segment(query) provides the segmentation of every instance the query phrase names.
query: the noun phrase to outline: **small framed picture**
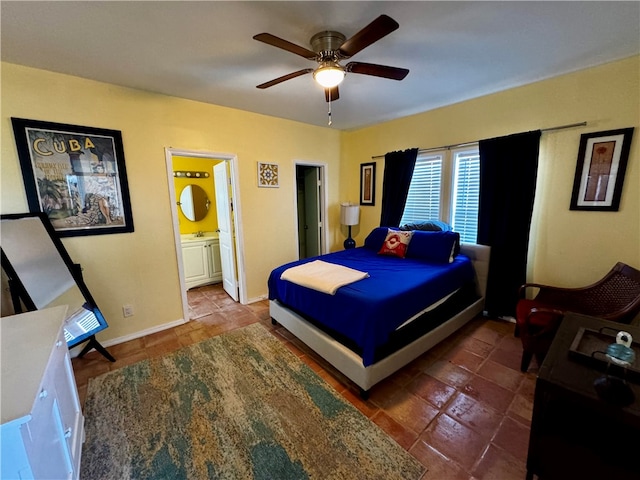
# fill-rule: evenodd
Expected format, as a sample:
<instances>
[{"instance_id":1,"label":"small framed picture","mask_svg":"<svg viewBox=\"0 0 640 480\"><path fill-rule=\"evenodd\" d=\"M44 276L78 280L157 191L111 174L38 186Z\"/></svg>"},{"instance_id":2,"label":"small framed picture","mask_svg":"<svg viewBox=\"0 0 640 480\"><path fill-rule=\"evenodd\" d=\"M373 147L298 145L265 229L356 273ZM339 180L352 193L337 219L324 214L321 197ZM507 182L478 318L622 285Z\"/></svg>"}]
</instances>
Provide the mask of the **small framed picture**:
<instances>
[{"instance_id":1,"label":"small framed picture","mask_svg":"<svg viewBox=\"0 0 640 480\"><path fill-rule=\"evenodd\" d=\"M360 165L360 205L375 205L375 184L376 162L371 162L369 163L364 163Z\"/></svg>"},{"instance_id":2,"label":"small framed picture","mask_svg":"<svg viewBox=\"0 0 640 480\"><path fill-rule=\"evenodd\" d=\"M59 236L64 237L122 233L134 231L121 131L17 118L11 118L30 212L41 212L45 213Z\"/></svg>"},{"instance_id":3,"label":"small framed picture","mask_svg":"<svg viewBox=\"0 0 640 480\"><path fill-rule=\"evenodd\" d=\"M278 164L268 163L264 163L258 162L258 187L279 188L279 181Z\"/></svg>"},{"instance_id":4,"label":"small framed picture","mask_svg":"<svg viewBox=\"0 0 640 480\"><path fill-rule=\"evenodd\" d=\"M583 134L581 136L570 208L572 210L611 211L618 211L634 127L622 129Z\"/></svg>"}]
</instances>

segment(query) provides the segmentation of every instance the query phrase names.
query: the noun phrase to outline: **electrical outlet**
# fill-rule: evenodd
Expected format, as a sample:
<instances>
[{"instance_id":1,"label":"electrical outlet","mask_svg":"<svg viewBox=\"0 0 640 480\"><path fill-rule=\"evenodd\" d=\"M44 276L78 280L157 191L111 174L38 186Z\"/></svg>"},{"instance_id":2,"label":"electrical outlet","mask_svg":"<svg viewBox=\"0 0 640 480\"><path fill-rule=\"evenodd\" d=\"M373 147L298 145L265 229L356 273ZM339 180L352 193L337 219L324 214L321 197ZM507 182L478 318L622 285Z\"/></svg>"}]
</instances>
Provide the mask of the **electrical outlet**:
<instances>
[{"instance_id":1,"label":"electrical outlet","mask_svg":"<svg viewBox=\"0 0 640 480\"><path fill-rule=\"evenodd\" d=\"M132 305L124 305L122 308L124 317L129 317L134 315L134 309Z\"/></svg>"}]
</instances>

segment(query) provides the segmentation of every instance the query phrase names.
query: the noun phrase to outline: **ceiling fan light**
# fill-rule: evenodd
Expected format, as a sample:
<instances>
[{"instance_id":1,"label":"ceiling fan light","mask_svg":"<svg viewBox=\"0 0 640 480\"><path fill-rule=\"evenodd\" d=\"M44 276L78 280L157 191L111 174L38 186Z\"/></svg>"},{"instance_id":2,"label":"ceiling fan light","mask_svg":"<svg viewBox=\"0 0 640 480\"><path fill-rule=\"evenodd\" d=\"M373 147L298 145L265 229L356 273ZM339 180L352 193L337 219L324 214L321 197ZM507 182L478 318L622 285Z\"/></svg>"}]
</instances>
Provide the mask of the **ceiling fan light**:
<instances>
[{"instance_id":1,"label":"ceiling fan light","mask_svg":"<svg viewBox=\"0 0 640 480\"><path fill-rule=\"evenodd\" d=\"M333 88L341 83L345 76L345 71L340 65L335 62L326 62L314 71L313 76L317 83L318 83L325 88Z\"/></svg>"}]
</instances>

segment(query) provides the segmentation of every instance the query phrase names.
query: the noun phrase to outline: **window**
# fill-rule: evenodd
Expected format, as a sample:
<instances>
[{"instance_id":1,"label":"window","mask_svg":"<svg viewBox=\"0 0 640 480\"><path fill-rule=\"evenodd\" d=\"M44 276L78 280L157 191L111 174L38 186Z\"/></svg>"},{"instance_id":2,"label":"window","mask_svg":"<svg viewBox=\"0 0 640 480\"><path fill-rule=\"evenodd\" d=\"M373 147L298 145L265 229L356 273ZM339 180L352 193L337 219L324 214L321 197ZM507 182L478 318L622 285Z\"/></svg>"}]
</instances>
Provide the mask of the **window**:
<instances>
[{"instance_id":1,"label":"window","mask_svg":"<svg viewBox=\"0 0 640 480\"><path fill-rule=\"evenodd\" d=\"M471 148L433 152L418 155L408 194L407 200L400 224L437 219L449 223L455 231L459 233L463 242L472 243L477 242L477 233L480 169L478 148L475 146Z\"/></svg>"},{"instance_id":2,"label":"window","mask_svg":"<svg viewBox=\"0 0 640 480\"><path fill-rule=\"evenodd\" d=\"M442 163L443 159L442 155L429 155L427 156L419 156L416 161L405 207L400 224L402 225L407 223L429 219L440 219L440 201L442 169Z\"/></svg>"},{"instance_id":3,"label":"window","mask_svg":"<svg viewBox=\"0 0 640 480\"><path fill-rule=\"evenodd\" d=\"M477 239L478 213L480 177L480 162L478 150L474 151L454 152L454 166L451 223L454 230L460 234L461 241L471 243L475 243Z\"/></svg>"}]
</instances>

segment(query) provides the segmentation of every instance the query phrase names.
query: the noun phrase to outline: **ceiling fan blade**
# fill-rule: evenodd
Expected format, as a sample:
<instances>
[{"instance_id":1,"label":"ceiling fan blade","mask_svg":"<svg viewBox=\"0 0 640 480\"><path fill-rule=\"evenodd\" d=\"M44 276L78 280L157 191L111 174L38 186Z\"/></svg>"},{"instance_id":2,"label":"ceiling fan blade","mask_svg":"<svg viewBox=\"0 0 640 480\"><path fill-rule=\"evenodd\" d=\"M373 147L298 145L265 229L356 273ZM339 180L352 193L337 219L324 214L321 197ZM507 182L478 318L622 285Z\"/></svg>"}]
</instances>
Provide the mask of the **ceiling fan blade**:
<instances>
[{"instance_id":1,"label":"ceiling fan blade","mask_svg":"<svg viewBox=\"0 0 640 480\"><path fill-rule=\"evenodd\" d=\"M325 88L325 98L327 102L331 101L335 101L339 99L339 91L338 86L334 86L336 87L329 88Z\"/></svg>"},{"instance_id":2,"label":"ceiling fan blade","mask_svg":"<svg viewBox=\"0 0 640 480\"><path fill-rule=\"evenodd\" d=\"M305 74L313 72L313 69L309 68L310 69L305 69L294 72L277 78L268 82L259 85L255 88L265 89L283 82L297 77Z\"/></svg>"},{"instance_id":3,"label":"ceiling fan blade","mask_svg":"<svg viewBox=\"0 0 640 480\"><path fill-rule=\"evenodd\" d=\"M350 62L345 67L346 72L368 75L380 77L397 80L403 80L408 74L410 70L402 68L359 62Z\"/></svg>"},{"instance_id":4,"label":"ceiling fan blade","mask_svg":"<svg viewBox=\"0 0 640 480\"><path fill-rule=\"evenodd\" d=\"M340 46L339 51L343 58L347 58L352 56L395 30L399 28L399 24L394 20L386 15L381 15L353 36L347 40Z\"/></svg>"},{"instance_id":5,"label":"ceiling fan blade","mask_svg":"<svg viewBox=\"0 0 640 480\"><path fill-rule=\"evenodd\" d=\"M261 33L254 36L253 39L260 41L298 55L310 60L315 60L317 55L316 53L312 51L275 36L268 33Z\"/></svg>"}]
</instances>

